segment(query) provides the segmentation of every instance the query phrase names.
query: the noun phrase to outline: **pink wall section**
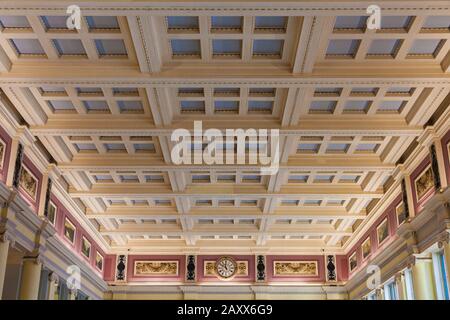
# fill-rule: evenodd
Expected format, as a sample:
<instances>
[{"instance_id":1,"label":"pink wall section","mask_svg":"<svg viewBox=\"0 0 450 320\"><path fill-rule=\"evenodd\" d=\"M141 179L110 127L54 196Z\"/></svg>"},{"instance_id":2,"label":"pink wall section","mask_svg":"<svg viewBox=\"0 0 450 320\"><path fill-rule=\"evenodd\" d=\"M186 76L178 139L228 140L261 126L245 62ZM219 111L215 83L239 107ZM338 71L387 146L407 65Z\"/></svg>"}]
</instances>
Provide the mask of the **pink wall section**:
<instances>
[{"instance_id":1,"label":"pink wall section","mask_svg":"<svg viewBox=\"0 0 450 320\"><path fill-rule=\"evenodd\" d=\"M396 232L398 225L396 214L396 208L402 201L401 195L398 195L394 201L390 204L384 212L375 222L371 227L358 241L354 247L350 250L342 264L346 264L346 270L349 277L356 272L367 265L370 261L384 250L393 240L397 238ZM377 227L387 218L388 223L389 236L379 246L377 236ZM369 236L371 240L371 254L363 261L362 250L362 244ZM357 262L357 268L350 272L348 264L348 259L356 250ZM345 277L345 273L341 276Z\"/></svg>"},{"instance_id":2,"label":"pink wall section","mask_svg":"<svg viewBox=\"0 0 450 320\"><path fill-rule=\"evenodd\" d=\"M4 182L5 184L6 180L6 176L8 171L10 155L11 151L11 142L12 140L4 129L0 127L0 138L4 141L5 145L5 152L4 157L3 164L0 169L0 181Z\"/></svg>"},{"instance_id":3,"label":"pink wall section","mask_svg":"<svg viewBox=\"0 0 450 320\"><path fill-rule=\"evenodd\" d=\"M444 158L445 167L447 180L448 185L450 185L450 156L449 151L450 135L450 131L448 131L441 141L442 141L442 145Z\"/></svg>"},{"instance_id":4,"label":"pink wall section","mask_svg":"<svg viewBox=\"0 0 450 320\"><path fill-rule=\"evenodd\" d=\"M413 199L415 211L416 215L420 214L420 212L422 209L424 205L435 193L434 187L424 195L420 201L418 201L416 194L415 181L431 162L431 160L430 156L427 156L412 173L410 178L412 189Z\"/></svg>"},{"instance_id":5,"label":"pink wall section","mask_svg":"<svg viewBox=\"0 0 450 320\"><path fill-rule=\"evenodd\" d=\"M105 254L85 231L77 221L63 205L56 196L52 195L51 198L52 203L57 207L57 212L56 217L55 228L59 237L64 244L78 255L89 265L101 275L103 275L103 271L98 270L95 265L95 259L97 250L104 258L103 269L104 271L106 269L105 262ZM76 227L75 240L73 245L64 235L64 222L66 218ZM81 252L82 237L85 237L91 244L91 250L89 259L84 256Z\"/></svg>"},{"instance_id":6,"label":"pink wall section","mask_svg":"<svg viewBox=\"0 0 450 320\"><path fill-rule=\"evenodd\" d=\"M127 280L137 282L147 282L152 281L156 282L167 281L183 282L185 277L185 255L163 255L165 256L157 255L134 255L132 256L128 256L127 269ZM178 261L179 270L177 276L163 276L165 275L157 276L140 276L134 275L134 267L135 261L141 261L139 260L148 261L159 261L163 260Z\"/></svg>"}]
</instances>

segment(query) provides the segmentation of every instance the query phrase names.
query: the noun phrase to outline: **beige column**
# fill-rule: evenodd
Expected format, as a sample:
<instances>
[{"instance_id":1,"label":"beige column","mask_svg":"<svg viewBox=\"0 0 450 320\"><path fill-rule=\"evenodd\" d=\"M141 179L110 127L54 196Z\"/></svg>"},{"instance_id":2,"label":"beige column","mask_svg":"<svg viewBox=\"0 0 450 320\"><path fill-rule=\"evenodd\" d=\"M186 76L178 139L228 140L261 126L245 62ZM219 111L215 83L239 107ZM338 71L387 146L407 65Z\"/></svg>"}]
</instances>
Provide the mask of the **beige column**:
<instances>
[{"instance_id":1,"label":"beige column","mask_svg":"<svg viewBox=\"0 0 450 320\"><path fill-rule=\"evenodd\" d=\"M403 272L399 272L395 277L395 280L398 293L398 299L401 300L407 300L406 288L405 279Z\"/></svg>"},{"instance_id":2,"label":"beige column","mask_svg":"<svg viewBox=\"0 0 450 320\"><path fill-rule=\"evenodd\" d=\"M52 272L49 276L48 287L47 293L48 292L47 300L55 300L55 294L58 287L59 279L59 278L56 274Z\"/></svg>"},{"instance_id":3,"label":"beige column","mask_svg":"<svg viewBox=\"0 0 450 320\"><path fill-rule=\"evenodd\" d=\"M439 243L439 247L443 249L443 250L445 261L446 271L447 283L450 287L450 245L448 241L448 239L444 240L446 241L440 241Z\"/></svg>"},{"instance_id":4,"label":"beige column","mask_svg":"<svg viewBox=\"0 0 450 320\"><path fill-rule=\"evenodd\" d=\"M36 257L29 258L24 258L23 261L20 290L19 295L19 300L37 300L38 296L40 279L41 273L42 265Z\"/></svg>"},{"instance_id":5,"label":"beige column","mask_svg":"<svg viewBox=\"0 0 450 320\"><path fill-rule=\"evenodd\" d=\"M415 263L411 268L413 281L414 295L416 300L436 300L436 293L433 272L432 258L417 258L416 256Z\"/></svg>"},{"instance_id":6,"label":"beige column","mask_svg":"<svg viewBox=\"0 0 450 320\"><path fill-rule=\"evenodd\" d=\"M69 299L67 300L76 300L77 292L77 290L75 289L70 289L69 292Z\"/></svg>"},{"instance_id":7,"label":"beige column","mask_svg":"<svg viewBox=\"0 0 450 320\"><path fill-rule=\"evenodd\" d=\"M379 288L375 290L376 294L376 300L384 300L384 289L380 288Z\"/></svg>"},{"instance_id":8,"label":"beige column","mask_svg":"<svg viewBox=\"0 0 450 320\"><path fill-rule=\"evenodd\" d=\"M7 237L7 236L3 234L1 235L0 236L0 301L2 297L2 296L5 277L6 271L7 261L9 249L10 242Z\"/></svg>"}]
</instances>

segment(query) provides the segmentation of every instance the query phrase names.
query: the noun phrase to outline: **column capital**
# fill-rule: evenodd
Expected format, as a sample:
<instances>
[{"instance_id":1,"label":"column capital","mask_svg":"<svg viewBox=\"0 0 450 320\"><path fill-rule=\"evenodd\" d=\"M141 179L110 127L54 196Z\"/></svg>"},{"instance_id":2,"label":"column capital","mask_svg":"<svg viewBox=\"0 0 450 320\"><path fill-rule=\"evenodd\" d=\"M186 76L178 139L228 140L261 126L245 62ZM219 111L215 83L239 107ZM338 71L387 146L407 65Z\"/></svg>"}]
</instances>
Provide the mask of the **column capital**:
<instances>
[{"instance_id":1,"label":"column capital","mask_svg":"<svg viewBox=\"0 0 450 320\"><path fill-rule=\"evenodd\" d=\"M450 230L447 230L438 235L438 246L441 250L445 245L450 243Z\"/></svg>"},{"instance_id":2,"label":"column capital","mask_svg":"<svg viewBox=\"0 0 450 320\"><path fill-rule=\"evenodd\" d=\"M54 285L58 285L59 283L59 277L55 272L51 272L48 277L48 280L54 284Z\"/></svg>"},{"instance_id":3,"label":"column capital","mask_svg":"<svg viewBox=\"0 0 450 320\"><path fill-rule=\"evenodd\" d=\"M22 262L30 262L36 264L42 264L42 259L39 254L38 255L30 256L25 256L22 258Z\"/></svg>"}]
</instances>

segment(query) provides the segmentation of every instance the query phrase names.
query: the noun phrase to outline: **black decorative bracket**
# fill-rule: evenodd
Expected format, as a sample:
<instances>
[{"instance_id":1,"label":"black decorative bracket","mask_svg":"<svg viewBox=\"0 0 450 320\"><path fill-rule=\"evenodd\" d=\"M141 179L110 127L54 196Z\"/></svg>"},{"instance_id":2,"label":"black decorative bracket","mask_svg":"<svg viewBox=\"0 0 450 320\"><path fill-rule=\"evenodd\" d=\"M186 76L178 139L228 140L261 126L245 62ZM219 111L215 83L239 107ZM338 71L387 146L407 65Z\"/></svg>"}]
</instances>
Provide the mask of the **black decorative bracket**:
<instances>
[{"instance_id":1,"label":"black decorative bracket","mask_svg":"<svg viewBox=\"0 0 450 320\"><path fill-rule=\"evenodd\" d=\"M119 255L117 256L116 265L116 272L115 281L120 282L126 282L127 261L127 256L125 255Z\"/></svg>"},{"instance_id":2,"label":"black decorative bracket","mask_svg":"<svg viewBox=\"0 0 450 320\"><path fill-rule=\"evenodd\" d=\"M441 184L439 172L439 167L438 162L435 145L433 143L430 147L431 163L431 167L432 169L434 182L435 190L440 190L441 188Z\"/></svg>"},{"instance_id":3,"label":"black decorative bracket","mask_svg":"<svg viewBox=\"0 0 450 320\"><path fill-rule=\"evenodd\" d=\"M18 189L20 180L20 175L22 166L23 156L24 154L23 145L19 143L18 146L15 164L14 171L13 182L12 184L14 188Z\"/></svg>"},{"instance_id":4,"label":"black decorative bracket","mask_svg":"<svg viewBox=\"0 0 450 320\"><path fill-rule=\"evenodd\" d=\"M326 255L326 281L329 282L335 282L337 281L336 266L336 257L333 255Z\"/></svg>"},{"instance_id":5,"label":"black decorative bracket","mask_svg":"<svg viewBox=\"0 0 450 320\"><path fill-rule=\"evenodd\" d=\"M196 256L194 255L188 255L186 258L186 281L189 282L195 282L196 280Z\"/></svg>"},{"instance_id":6,"label":"black decorative bracket","mask_svg":"<svg viewBox=\"0 0 450 320\"><path fill-rule=\"evenodd\" d=\"M257 255L256 258L256 281L259 282L265 282L266 280L266 260L264 255Z\"/></svg>"},{"instance_id":7,"label":"black decorative bracket","mask_svg":"<svg viewBox=\"0 0 450 320\"><path fill-rule=\"evenodd\" d=\"M408 219L410 215L409 210L407 193L406 188L406 183L404 178L403 177L401 184L402 198L404 209L405 214L405 218Z\"/></svg>"}]
</instances>

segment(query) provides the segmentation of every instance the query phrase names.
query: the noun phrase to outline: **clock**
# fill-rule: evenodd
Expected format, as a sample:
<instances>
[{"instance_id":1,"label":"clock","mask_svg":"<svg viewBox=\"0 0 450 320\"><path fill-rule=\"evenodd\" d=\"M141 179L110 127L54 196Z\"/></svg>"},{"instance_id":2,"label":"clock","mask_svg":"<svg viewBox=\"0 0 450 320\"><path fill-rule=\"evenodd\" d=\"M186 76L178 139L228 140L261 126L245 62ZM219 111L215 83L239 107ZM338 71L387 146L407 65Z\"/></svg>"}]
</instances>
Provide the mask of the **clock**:
<instances>
[{"instance_id":1,"label":"clock","mask_svg":"<svg viewBox=\"0 0 450 320\"><path fill-rule=\"evenodd\" d=\"M237 264L235 260L233 258L229 257L222 257L217 260L215 265L215 269L217 276L223 279L229 279L235 275L237 271Z\"/></svg>"}]
</instances>

